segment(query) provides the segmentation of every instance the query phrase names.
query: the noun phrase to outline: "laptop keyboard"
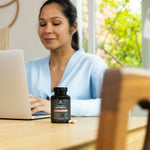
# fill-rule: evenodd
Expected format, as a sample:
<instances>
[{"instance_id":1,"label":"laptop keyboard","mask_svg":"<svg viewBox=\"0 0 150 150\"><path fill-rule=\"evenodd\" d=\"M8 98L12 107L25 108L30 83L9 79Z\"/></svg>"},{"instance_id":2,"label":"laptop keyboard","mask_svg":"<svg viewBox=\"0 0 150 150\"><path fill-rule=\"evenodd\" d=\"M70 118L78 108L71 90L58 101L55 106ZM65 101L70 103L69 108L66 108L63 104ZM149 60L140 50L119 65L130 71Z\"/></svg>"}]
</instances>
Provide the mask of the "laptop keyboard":
<instances>
[{"instance_id":1,"label":"laptop keyboard","mask_svg":"<svg viewBox=\"0 0 150 150\"><path fill-rule=\"evenodd\" d=\"M47 113L43 112L38 112L34 114L31 115L34 116L38 116L45 115L49 115Z\"/></svg>"}]
</instances>

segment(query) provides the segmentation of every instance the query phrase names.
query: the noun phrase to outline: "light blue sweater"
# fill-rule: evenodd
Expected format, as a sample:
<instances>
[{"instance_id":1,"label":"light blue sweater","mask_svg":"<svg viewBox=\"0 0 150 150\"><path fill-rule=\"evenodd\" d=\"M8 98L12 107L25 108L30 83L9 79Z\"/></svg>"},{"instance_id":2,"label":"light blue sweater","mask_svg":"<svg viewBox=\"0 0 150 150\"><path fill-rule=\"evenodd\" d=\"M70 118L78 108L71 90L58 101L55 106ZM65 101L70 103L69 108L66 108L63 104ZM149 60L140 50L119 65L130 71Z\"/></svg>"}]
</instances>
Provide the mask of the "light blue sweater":
<instances>
[{"instance_id":1,"label":"light blue sweater","mask_svg":"<svg viewBox=\"0 0 150 150\"><path fill-rule=\"evenodd\" d=\"M68 62L63 75L59 84L58 83L58 87L66 87L68 88L67 95L71 95L71 115L74 116L95 116L99 115L101 102L100 96L102 87L103 77L105 71L108 67L104 61L98 56L91 54L85 53L83 49L80 49L74 53ZM47 99L47 96L50 97L54 94L51 90L51 77L50 73L49 64L50 55L45 57L34 59L28 62L26 62L26 73L29 93L37 97L44 98L42 99Z\"/></svg>"}]
</instances>

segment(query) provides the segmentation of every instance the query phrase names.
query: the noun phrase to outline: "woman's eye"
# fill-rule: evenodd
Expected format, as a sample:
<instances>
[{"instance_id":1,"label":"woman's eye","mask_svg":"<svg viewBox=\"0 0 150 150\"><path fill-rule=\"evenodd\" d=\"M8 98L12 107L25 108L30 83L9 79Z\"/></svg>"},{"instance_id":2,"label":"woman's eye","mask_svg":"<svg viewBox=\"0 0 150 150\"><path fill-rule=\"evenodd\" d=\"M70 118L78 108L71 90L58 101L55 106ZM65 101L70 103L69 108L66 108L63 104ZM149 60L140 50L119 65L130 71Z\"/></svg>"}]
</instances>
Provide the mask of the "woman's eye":
<instances>
[{"instance_id":1,"label":"woman's eye","mask_svg":"<svg viewBox=\"0 0 150 150\"><path fill-rule=\"evenodd\" d=\"M46 26L46 24L38 24L42 27Z\"/></svg>"},{"instance_id":2,"label":"woman's eye","mask_svg":"<svg viewBox=\"0 0 150 150\"><path fill-rule=\"evenodd\" d=\"M54 26L57 26L61 24L62 23L53 23Z\"/></svg>"}]
</instances>

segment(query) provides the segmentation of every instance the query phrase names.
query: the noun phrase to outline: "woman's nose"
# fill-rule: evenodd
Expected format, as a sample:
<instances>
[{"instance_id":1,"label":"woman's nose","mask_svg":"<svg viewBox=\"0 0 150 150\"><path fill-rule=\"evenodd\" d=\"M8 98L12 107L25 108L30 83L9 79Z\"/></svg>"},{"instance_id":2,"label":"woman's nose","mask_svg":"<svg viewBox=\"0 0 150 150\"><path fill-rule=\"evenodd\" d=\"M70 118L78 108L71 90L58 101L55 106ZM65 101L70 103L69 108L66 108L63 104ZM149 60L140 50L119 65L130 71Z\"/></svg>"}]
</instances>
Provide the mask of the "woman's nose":
<instances>
[{"instance_id":1,"label":"woman's nose","mask_svg":"<svg viewBox=\"0 0 150 150\"><path fill-rule=\"evenodd\" d=\"M52 33L53 31L53 29L51 25L49 24L48 23L45 27L44 31L46 32L44 33Z\"/></svg>"}]
</instances>

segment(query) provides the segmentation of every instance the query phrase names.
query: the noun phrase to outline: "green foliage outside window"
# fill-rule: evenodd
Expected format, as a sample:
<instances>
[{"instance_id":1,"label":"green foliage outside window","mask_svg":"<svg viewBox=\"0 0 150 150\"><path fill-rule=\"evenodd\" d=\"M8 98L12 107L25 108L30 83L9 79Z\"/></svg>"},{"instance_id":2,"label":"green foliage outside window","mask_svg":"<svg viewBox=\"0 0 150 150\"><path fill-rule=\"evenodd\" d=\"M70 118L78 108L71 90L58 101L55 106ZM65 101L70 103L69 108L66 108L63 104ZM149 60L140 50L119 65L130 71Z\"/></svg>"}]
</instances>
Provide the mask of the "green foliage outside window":
<instances>
[{"instance_id":1,"label":"green foliage outside window","mask_svg":"<svg viewBox=\"0 0 150 150\"><path fill-rule=\"evenodd\" d=\"M96 43L97 51L101 51L103 52L101 55L109 66L112 67L121 67L125 66L128 67L140 67L142 66L141 53L141 47L142 43L141 34L141 12L140 10L134 11L133 12L129 6L129 0L101 0L100 4L95 5L102 15L104 15L104 11L111 11L111 15L107 16L109 17L104 17L104 22L103 24L99 24L100 32L96 34L97 39ZM86 40L85 39L84 44L85 49L88 41ZM135 4L136 2L138 0L135 0Z\"/></svg>"}]
</instances>

